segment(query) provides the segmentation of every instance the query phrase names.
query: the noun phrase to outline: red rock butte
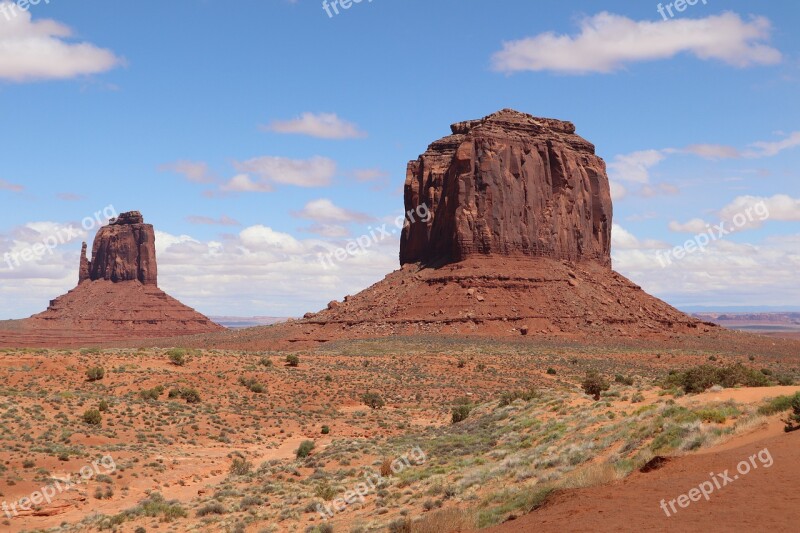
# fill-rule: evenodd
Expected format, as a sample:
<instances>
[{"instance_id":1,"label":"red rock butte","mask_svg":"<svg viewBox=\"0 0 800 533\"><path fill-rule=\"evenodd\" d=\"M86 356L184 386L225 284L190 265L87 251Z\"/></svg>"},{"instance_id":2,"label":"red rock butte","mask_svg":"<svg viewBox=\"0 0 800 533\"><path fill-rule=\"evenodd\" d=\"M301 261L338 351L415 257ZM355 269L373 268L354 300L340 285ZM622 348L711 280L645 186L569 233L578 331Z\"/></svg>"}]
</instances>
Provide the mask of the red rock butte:
<instances>
[{"instance_id":1,"label":"red rock butte","mask_svg":"<svg viewBox=\"0 0 800 533\"><path fill-rule=\"evenodd\" d=\"M640 287L611 269L610 245L613 211L605 162L596 155L594 145L575 134L575 126L571 122L542 118L506 109L484 118L452 124L451 134L431 144L424 154L409 163L405 185L405 212L415 211L414 221L406 219L400 243L400 269L361 293L330 303L324 311L306 314L304 319L271 328L241 331L214 337L218 346L263 348L287 342L295 346L318 344L338 339L398 335L475 335L496 337L663 338L683 334L709 334L717 327L697 320L644 292ZM415 216L428 211L431 217ZM346 261L337 266L346 270Z\"/></svg>"},{"instance_id":2,"label":"red rock butte","mask_svg":"<svg viewBox=\"0 0 800 533\"><path fill-rule=\"evenodd\" d=\"M86 256L86 242L82 246L77 287L52 301L46 311L24 320L0 322L0 345L17 347L42 346L88 346L97 344L215 332L224 329L199 313L163 292L157 285L157 271L154 227L145 223L140 212L134 211L122 214L99 230L94 239L91 262Z\"/></svg>"}]
</instances>

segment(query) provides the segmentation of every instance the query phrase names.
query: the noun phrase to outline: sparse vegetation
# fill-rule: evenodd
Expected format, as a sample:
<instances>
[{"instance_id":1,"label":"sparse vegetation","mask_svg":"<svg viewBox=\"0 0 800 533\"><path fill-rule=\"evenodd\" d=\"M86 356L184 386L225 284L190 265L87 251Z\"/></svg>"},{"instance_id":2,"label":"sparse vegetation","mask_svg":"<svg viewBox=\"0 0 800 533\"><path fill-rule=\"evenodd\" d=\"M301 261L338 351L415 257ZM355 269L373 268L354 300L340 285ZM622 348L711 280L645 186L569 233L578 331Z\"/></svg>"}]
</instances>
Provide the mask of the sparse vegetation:
<instances>
[{"instance_id":1,"label":"sparse vegetation","mask_svg":"<svg viewBox=\"0 0 800 533\"><path fill-rule=\"evenodd\" d=\"M589 371L582 383L582 388L587 395L592 396L595 401L599 401L602 393L610 388L609 383L596 371Z\"/></svg>"},{"instance_id":2,"label":"sparse vegetation","mask_svg":"<svg viewBox=\"0 0 800 533\"><path fill-rule=\"evenodd\" d=\"M299 447L296 451L296 458L301 459L308 457L313 449L314 449L315 445L314 441L306 440L301 443Z\"/></svg>"},{"instance_id":3,"label":"sparse vegetation","mask_svg":"<svg viewBox=\"0 0 800 533\"><path fill-rule=\"evenodd\" d=\"M373 392L367 392L362 395L361 399L364 404L372 409L380 409L384 407L385 403L383 399L380 394Z\"/></svg>"},{"instance_id":4,"label":"sparse vegetation","mask_svg":"<svg viewBox=\"0 0 800 533\"><path fill-rule=\"evenodd\" d=\"M167 352L168 357L170 362L174 365L179 366L185 366L187 362L187 353L185 349L172 349Z\"/></svg>"},{"instance_id":5,"label":"sparse vegetation","mask_svg":"<svg viewBox=\"0 0 800 533\"><path fill-rule=\"evenodd\" d=\"M87 378L89 382L94 382L102 380L105 376L105 371L103 367L96 366L98 367L93 367L88 369L86 373Z\"/></svg>"}]
</instances>

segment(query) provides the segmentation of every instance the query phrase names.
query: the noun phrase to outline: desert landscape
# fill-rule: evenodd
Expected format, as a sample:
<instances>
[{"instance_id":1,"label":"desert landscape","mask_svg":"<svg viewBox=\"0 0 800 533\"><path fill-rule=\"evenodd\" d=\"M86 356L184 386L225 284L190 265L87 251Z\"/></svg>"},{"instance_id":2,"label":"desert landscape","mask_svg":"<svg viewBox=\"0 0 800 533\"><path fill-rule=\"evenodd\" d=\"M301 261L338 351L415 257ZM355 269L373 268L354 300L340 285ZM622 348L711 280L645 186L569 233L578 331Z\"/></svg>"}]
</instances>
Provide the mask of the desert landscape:
<instances>
[{"instance_id":1,"label":"desert landscape","mask_svg":"<svg viewBox=\"0 0 800 533\"><path fill-rule=\"evenodd\" d=\"M389 21L410 16L385 3L337 2L248 6L232 16L242 33L214 19L209 6L166 8L157 24L179 21L188 43L151 56L114 21L118 34L86 34L127 50L131 57L76 39L63 19L95 30L105 11L0 1L0 91L32 86L64 91L61 112L109 127L61 137L78 159L101 153L92 164L67 156L59 167L68 181L52 182L50 162L0 163L4 200L0 285L0 530L12 532L449 533L561 531L795 531L800 515L800 313L796 312L800 201L794 197L798 134L788 132L800 109L774 109L763 99L753 104L779 142L752 141L743 148L675 138L706 122L702 111L665 111L674 128L650 124L632 83L640 62L667 62L687 79L701 71L692 63L713 61L719 69L784 68L767 15L745 17L698 2L660 4L647 15L601 13L584 19L576 35L547 32L508 42L523 26L486 22L504 40L462 102L440 59L419 68L432 84L450 82L451 93L431 107L398 96L397 110L381 107L364 95L339 103L370 127L370 133L333 113L306 112L258 126L285 155L233 156L252 149L246 136L234 133L256 97L230 80L203 72L195 52L216 69L260 67L300 86L309 80L292 61L315 58L313 49L292 40L291 28L314 41L369 27L370 15ZM605 97L616 110L641 106L618 122L602 120L591 100L571 100L567 81L579 76L628 76ZM199 121L136 145L116 145L151 119L157 107L171 121L204 115L222 125L212 134ZM519 72L535 77L560 103L542 108L574 112L582 121L542 117ZM198 32L212 28L255 46L233 55L211 50ZM272 88L271 118L312 98L302 88ZM205 93L230 96L230 118L211 106L198 115L192 106ZM145 95L156 78L175 99L170 107ZM532 16L529 3L509 1L499 8L514 19ZM613 153L608 146L638 147L641 141L681 147ZM38 116L31 107L25 123L60 128L55 116ZM269 14L286 25L267 38L258 24ZM549 24L565 23L576 6L551 8ZM377 50L392 51L396 29L375 37ZM215 164L193 159L198 151L228 150ZM337 156L303 156L338 142ZM457 15L463 21L489 20L482 10ZM784 31L792 19L764 8ZM129 11L131 29L144 27L143 14ZM475 52L452 55L476 70ZM352 77L339 72L331 83L351 88ZM429 7L431 20L445 21L441 7ZM776 80L772 101L789 98ZM127 169L95 178L110 163ZM505 96L480 89L507 83ZM775 77L797 84L795 73Z\"/></svg>"}]
</instances>

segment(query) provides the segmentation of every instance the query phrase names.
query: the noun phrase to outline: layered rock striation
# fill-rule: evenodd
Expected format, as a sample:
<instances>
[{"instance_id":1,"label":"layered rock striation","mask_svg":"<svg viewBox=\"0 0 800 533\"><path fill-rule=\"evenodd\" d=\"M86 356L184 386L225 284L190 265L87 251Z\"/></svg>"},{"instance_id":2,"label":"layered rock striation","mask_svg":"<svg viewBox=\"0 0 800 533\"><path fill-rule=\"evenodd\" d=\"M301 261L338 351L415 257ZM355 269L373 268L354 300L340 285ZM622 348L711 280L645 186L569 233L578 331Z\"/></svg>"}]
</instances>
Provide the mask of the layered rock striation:
<instances>
[{"instance_id":1,"label":"layered rock striation","mask_svg":"<svg viewBox=\"0 0 800 533\"><path fill-rule=\"evenodd\" d=\"M481 119L456 123L451 126L452 134L431 144L426 152L408 165L405 187L405 205L407 212L425 204L432 215L427 221L417 219L407 224L401 234L400 264L417 263L440 265L462 261L470 257L490 255L543 257L575 261L590 260L609 267L612 215L611 195L604 161L596 155L594 145L577 135L573 123L537 117L506 109Z\"/></svg>"}]
</instances>

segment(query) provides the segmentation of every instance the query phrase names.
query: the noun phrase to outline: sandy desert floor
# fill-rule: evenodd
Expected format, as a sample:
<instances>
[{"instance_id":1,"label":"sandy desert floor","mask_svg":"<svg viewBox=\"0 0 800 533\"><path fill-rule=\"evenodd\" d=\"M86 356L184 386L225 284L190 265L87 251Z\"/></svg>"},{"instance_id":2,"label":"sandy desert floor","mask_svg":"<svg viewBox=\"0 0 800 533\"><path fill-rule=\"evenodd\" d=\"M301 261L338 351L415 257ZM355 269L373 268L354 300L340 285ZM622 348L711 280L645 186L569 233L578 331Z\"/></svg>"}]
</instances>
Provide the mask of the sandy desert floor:
<instances>
[{"instance_id":1,"label":"sandy desert floor","mask_svg":"<svg viewBox=\"0 0 800 533\"><path fill-rule=\"evenodd\" d=\"M775 437L776 462L789 463L785 453L794 435L781 437L778 411L765 416L760 410L770 398L796 394L800 377L800 360L786 356L787 345L707 349L702 347L662 349L628 345L600 347L572 343L408 338L336 342L309 351L279 352L152 348L0 351L0 493L5 504L4 531L351 531L454 531L496 526L512 518L505 528L560 522L586 494L617 495L618 483L642 502L641 523L682 524L683 517L665 523L636 484L656 480L647 496L666 498L679 488L689 490L693 464L726 465L716 454L741 451L727 448L738 439ZM705 363L717 367L739 363L766 377L768 387L731 389L691 395L663 382L669 372ZM600 370L612 384L597 403L582 392L580 384L588 369ZM654 456L686 456L647 476L636 472ZM32 503L22 500L71 481L75 485ZM695 514L722 507L725 493L713 507L696 504ZM465 420L453 424L453 411L469 412ZM367 393L373 393L384 406L372 409ZM88 371L103 368L102 379L89 380ZM304 442L313 447L305 458L297 455ZM683 461L695 461L664 482ZM299 357L297 366L287 365L287 355ZM89 465L91 476L79 475ZM753 475L752 483L768 483Z\"/></svg>"}]
</instances>

